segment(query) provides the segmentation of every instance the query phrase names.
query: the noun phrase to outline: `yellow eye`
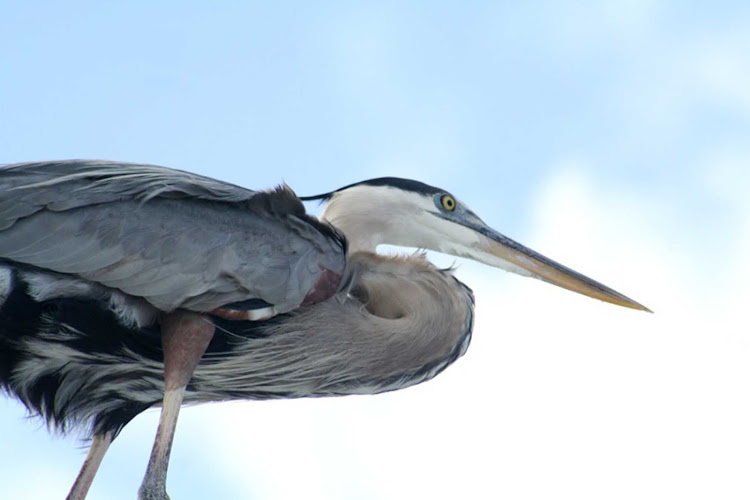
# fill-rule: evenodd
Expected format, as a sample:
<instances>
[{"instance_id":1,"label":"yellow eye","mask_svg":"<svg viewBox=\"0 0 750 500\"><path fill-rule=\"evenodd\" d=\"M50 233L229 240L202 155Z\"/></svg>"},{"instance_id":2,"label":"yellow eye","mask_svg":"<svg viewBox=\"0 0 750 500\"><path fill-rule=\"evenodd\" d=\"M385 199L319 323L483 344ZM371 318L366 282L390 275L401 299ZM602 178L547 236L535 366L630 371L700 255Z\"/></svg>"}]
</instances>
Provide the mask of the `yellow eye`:
<instances>
[{"instance_id":1,"label":"yellow eye","mask_svg":"<svg viewBox=\"0 0 750 500\"><path fill-rule=\"evenodd\" d=\"M454 198L450 195L446 194L441 197L441 203L443 208L449 211L451 211L455 210L456 206L456 202Z\"/></svg>"}]
</instances>

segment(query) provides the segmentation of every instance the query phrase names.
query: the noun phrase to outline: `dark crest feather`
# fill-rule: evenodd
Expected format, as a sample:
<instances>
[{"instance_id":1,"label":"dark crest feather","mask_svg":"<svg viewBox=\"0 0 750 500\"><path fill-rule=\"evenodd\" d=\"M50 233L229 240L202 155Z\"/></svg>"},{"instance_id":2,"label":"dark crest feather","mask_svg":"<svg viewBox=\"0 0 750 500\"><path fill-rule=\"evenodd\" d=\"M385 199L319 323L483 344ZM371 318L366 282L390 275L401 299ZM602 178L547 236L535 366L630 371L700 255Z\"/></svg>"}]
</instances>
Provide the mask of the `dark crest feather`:
<instances>
[{"instance_id":1,"label":"dark crest feather","mask_svg":"<svg viewBox=\"0 0 750 500\"><path fill-rule=\"evenodd\" d=\"M433 195L442 192L440 189L415 180L393 177L381 177L351 184L330 192L316 195L298 197L303 201L316 201L314 200L327 201L336 193L350 188L363 185L370 186L387 186L406 191L414 192L427 195Z\"/></svg>"}]
</instances>

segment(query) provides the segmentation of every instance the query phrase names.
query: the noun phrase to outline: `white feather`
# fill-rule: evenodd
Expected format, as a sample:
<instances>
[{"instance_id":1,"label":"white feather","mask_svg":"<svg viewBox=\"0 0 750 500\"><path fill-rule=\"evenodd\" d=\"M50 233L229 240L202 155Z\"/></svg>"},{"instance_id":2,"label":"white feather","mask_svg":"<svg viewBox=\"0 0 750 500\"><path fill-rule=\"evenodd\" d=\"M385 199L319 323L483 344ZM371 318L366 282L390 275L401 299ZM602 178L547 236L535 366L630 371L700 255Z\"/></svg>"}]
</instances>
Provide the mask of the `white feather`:
<instances>
[{"instance_id":1,"label":"white feather","mask_svg":"<svg viewBox=\"0 0 750 500\"><path fill-rule=\"evenodd\" d=\"M12 289L12 270L8 267L0 266L0 306L4 303L10 293Z\"/></svg>"}]
</instances>

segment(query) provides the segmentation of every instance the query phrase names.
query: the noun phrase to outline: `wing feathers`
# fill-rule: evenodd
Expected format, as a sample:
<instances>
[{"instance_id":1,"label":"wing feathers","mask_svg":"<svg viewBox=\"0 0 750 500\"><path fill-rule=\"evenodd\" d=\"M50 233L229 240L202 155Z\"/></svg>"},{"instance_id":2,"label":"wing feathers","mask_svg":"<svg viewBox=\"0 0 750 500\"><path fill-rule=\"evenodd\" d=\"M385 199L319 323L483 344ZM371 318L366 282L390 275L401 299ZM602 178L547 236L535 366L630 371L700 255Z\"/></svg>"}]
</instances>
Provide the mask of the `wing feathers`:
<instances>
[{"instance_id":1,"label":"wing feathers","mask_svg":"<svg viewBox=\"0 0 750 500\"><path fill-rule=\"evenodd\" d=\"M146 300L165 312L179 307L206 312L228 303L257 298L274 305L280 313L298 307L325 268L343 275L345 264L345 240L335 229L306 215L302 203L286 185L267 192L253 191L197 175L156 166L92 161L72 161L11 165L0 169L0 258L83 278Z\"/></svg>"}]
</instances>

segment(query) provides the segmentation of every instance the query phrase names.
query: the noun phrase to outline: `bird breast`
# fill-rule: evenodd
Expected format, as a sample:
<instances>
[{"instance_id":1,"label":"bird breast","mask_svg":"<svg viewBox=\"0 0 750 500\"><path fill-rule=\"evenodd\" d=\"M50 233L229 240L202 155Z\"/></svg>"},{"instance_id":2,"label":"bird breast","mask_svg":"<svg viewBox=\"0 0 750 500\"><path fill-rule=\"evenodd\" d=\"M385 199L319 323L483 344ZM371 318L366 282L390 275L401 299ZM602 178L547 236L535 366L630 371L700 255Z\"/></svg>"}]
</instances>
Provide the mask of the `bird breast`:
<instances>
[{"instance_id":1,"label":"bird breast","mask_svg":"<svg viewBox=\"0 0 750 500\"><path fill-rule=\"evenodd\" d=\"M432 378L465 352L469 344L473 321L473 297L471 291L447 271L438 269L421 256L387 257L361 252L349 256L349 285L329 300L300 309L265 326L265 335L237 345L230 356L198 365L188 399L227 399L221 395L231 394L235 397L260 399L376 393L403 388Z\"/></svg>"}]
</instances>

